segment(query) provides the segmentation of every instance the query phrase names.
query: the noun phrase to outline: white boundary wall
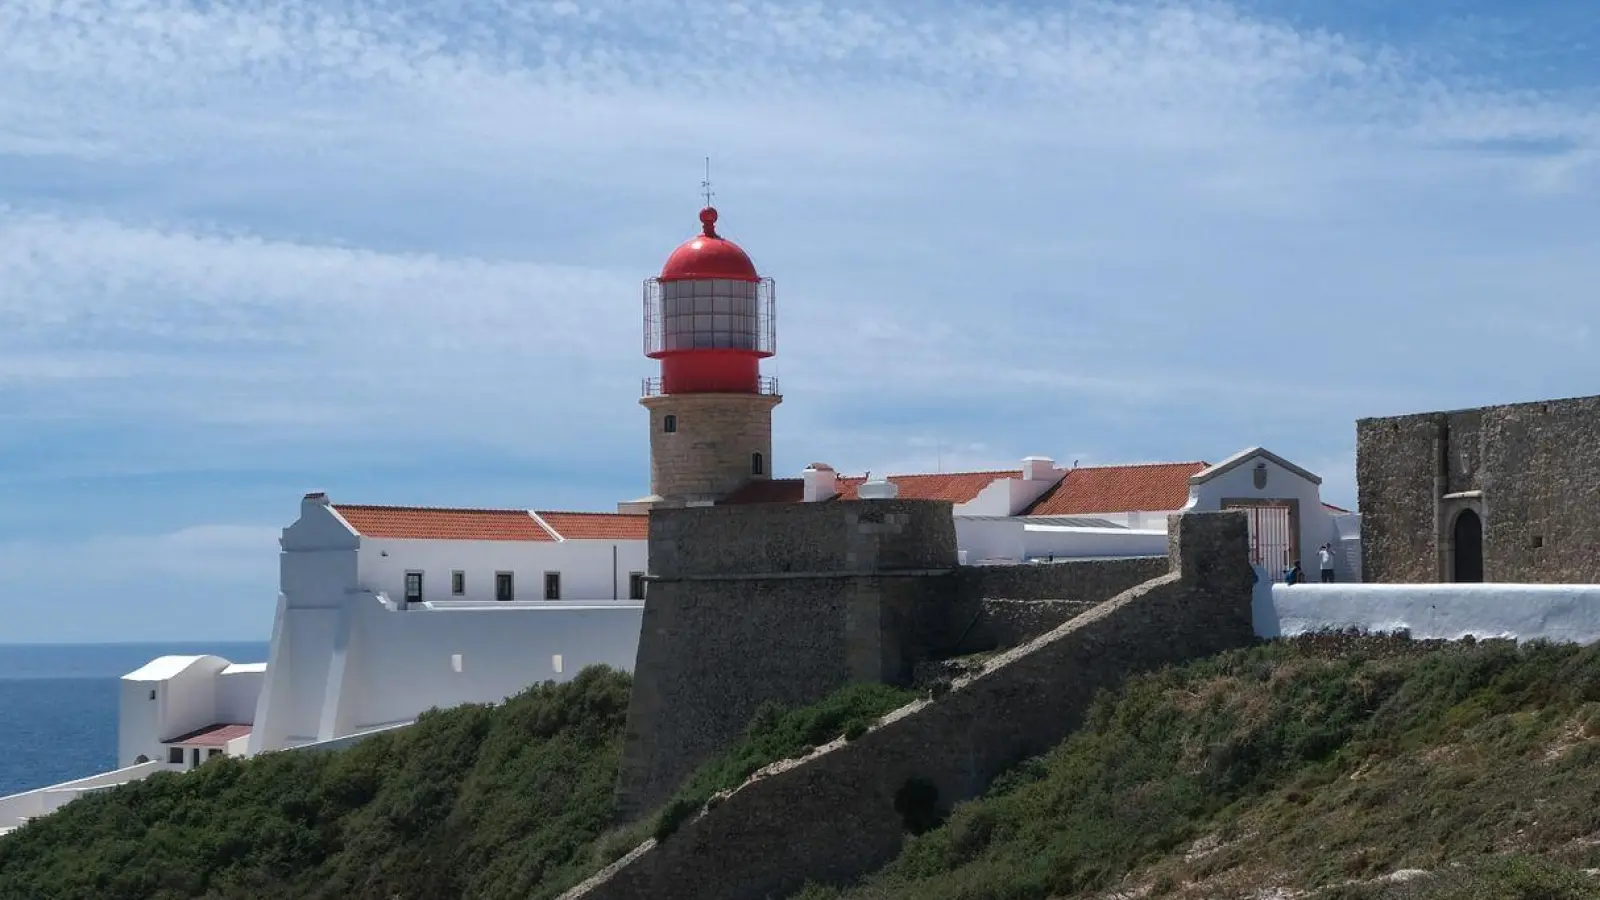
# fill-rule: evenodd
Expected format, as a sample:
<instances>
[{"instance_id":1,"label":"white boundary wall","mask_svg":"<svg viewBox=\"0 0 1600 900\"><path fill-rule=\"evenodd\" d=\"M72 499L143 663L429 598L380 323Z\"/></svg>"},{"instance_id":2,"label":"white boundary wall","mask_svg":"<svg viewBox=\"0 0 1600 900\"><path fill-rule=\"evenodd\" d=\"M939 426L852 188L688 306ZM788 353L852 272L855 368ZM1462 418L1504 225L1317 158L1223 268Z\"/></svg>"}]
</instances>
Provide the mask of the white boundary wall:
<instances>
[{"instance_id":1,"label":"white boundary wall","mask_svg":"<svg viewBox=\"0 0 1600 900\"><path fill-rule=\"evenodd\" d=\"M1263 579L1255 591L1254 618L1256 633L1265 638L1292 637L1327 630L1356 630L1372 633L1408 631L1413 639L1445 640L1511 638L1521 641L1543 640L1560 643L1590 644L1600 640L1600 585L1487 584L1273 584Z\"/></svg>"},{"instance_id":2,"label":"white boundary wall","mask_svg":"<svg viewBox=\"0 0 1600 900\"><path fill-rule=\"evenodd\" d=\"M167 767L158 762L148 762L24 792L0 798L0 833L22 826L30 819L45 816L87 792L116 786L128 782L140 780Z\"/></svg>"}]
</instances>

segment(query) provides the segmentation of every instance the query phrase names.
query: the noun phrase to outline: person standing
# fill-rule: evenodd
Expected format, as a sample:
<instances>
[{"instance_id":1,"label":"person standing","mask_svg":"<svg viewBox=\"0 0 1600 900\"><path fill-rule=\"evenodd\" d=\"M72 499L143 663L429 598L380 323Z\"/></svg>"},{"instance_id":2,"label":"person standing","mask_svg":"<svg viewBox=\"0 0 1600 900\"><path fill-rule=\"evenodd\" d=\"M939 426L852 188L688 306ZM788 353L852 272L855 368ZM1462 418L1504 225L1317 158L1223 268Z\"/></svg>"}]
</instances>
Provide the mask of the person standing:
<instances>
[{"instance_id":1,"label":"person standing","mask_svg":"<svg viewBox=\"0 0 1600 900\"><path fill-rule=\"evenodd\" d=\"M1335 583L1334 557L1331 549L1331 543L1325 543L1318 551L1321 580L1322 583Z\"/></svg>"}]
</instances>

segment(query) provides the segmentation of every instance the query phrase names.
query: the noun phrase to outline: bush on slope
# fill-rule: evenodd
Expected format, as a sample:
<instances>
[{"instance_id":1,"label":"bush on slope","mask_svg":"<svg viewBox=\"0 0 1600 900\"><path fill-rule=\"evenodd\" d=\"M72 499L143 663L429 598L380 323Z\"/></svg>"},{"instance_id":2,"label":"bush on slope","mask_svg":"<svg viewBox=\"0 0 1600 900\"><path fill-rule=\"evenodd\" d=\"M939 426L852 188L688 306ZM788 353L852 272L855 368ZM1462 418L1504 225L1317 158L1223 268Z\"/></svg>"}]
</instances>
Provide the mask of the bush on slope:
<instances>
[{"instance_id":1,"label":"bush on slope","mask_svg":"<svg viewBox=\"0 0 1600 900\"><path fill-rule=\"evenodd\" d=\"M263 900L271 898L434 900L441 898L550 900L651 835L666 836L717 792L737 786L758 768L863 728L910 699L909 693L880 685L852 685L808 708L761 707L738 745L697 772L661 811L628 828L608 832L630 687L627 674L595 666L566 684L540 684L498 705L471 705L423 714L413 727L381 735L335 753L270 753L248 760L219 758L185 774L165 773L103 793L88 795L0 840L0 900Z\"/></svg>"},{"instance_id":2,"label":"bush on slope","mask_svg":"<svg viewBox=\"0 0 1600 900\"><path fill-rule=\"evenodd\" d=\"M1100 697L1083 730L1047 755L1013 770L982 799L960 806L943 826L909 842L898 859L864 884L844 893L814 887L801 895L809 900L841 896L858 900L1023 900L1133 890L1149 895L1242 896L1267 887L1331 897L1572 897L1600 895L1595 880L1580 870L1600 863L1600 648L1458 644L1421 653L1419 645L1378 640L1321 639L1251 648L1131 680L1118 694ZM1404 869L1428 872L1409 881L1382 879Z\"/></svg>"},{"instance_id":3,"label":"bush on slope","mask_svg":"<svg viewBox=\"0 0 1600 900\"><path fill-rule=\"evenodd\" d=\"M411 728L374 737L337 753L270 753L247 761L221 757L185 774L163 774L98 795L88 795L0 840L0 897L4 900L191 900L195 898L352 898L527 897L530 887L574 860L606 826L631 682L625 674L596 667L561 685L540 684L498 706L473 705L426 713Z\"/></svg>"}]
</instances>

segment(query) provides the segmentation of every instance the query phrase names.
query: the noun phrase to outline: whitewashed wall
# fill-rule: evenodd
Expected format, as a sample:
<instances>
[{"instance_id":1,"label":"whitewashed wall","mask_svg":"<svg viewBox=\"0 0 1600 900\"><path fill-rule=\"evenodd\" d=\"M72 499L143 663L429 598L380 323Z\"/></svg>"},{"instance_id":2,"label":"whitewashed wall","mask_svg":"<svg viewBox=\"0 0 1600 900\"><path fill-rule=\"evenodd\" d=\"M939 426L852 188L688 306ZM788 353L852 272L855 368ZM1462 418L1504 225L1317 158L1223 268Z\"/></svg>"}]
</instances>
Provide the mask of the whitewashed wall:
<instances>
[{"instance_id":1,"label":"whitewashed wall","mask_svg":"<svg viewBox=\"0 0 1600 900\"><path fill-rule=\"evenodd\" d=\"M230 665L227 660L210 655L197 657L182 667L158 677L147 676L162 660L157 660L120 680L117 763L124 766L132 765L138 755L165 764L166 750L161 741L217 722L219 675ZM150 691L155 691L156 699L150 700Z\"/></svg>"},{"instance_id":2,"label":"whitewashed wall","mask_svg":"<svg viewBox=\"0 0 1600 900\"><path fill-rule=\"evenodd\" d=\"M359 604L355 624L360 637L347 660L345 689L354 692L356 706L340 724L339 735L409 720L432 707L443 708L469 702L496 702L545 680L567 681L588 665L603 664L626 671L634 666L644 604L632 602L571 603L542 601L525 606L499 605L459 609L392 610L380 603Z\"/></svg>"},{"instance_id":3,"label":"whitewashed wall","mask_svg":"<svg viewBox=\"0 0 1600 900\"><path fill-rule=\"evenodd\" d=\"M388 540L357 537L317 497L303 500L300 519L284 531L280 573L281 591L267 670L255 713L249 753L335 739L356 731L407 720L432 707L498 701L542 680L567 680L586 664L601 663L632 669L643 604L609 599L627 596L629 573L646 571L646 541L507 542ZM424 603L396 610L393 601L403 598L406 571L424 571ZM494 602L495 572L513 571L518 602ZM544 572L561 571L563 596L583 600L543 602ZM450 594L451 571L466 572L466 593L460 597ZM552 660L561 656L564 671L555 673Z\"/></svg>"},{"instance_id":4,"label":"whitewashed wall","mask_svg":"<svg viewBox=\"0 0 1600 900\"><path fill-rule=\"evenodd\" d=\"M1100 528L1027 524L1024 530L1024 551L1029 559L1052 558L1059 559L1152 556L1162 556L1168 553L1168 533L1166 529Z\"/></svg>"},{"instance_id":5,"label":"whitewashed wall","mask_svg":"<svg viewBox=\"0 0 1600 900\"><path fill-rule=\"evenodd\" d=\"M361 543L358 579L363 588L397 598L403 597L405 572L424 572L424 601L472 600L493 602L495 573L502 571L512 572L516 600L543 600L545 572L561 572L561 600L627 600L630 572L645 572L648 554L645 540L617 541L570 540L565 542L396 540L363 537ZM463 571L466 591L460 596L451 595L451 572Z\"/></svg>"},{"instance_id":6,"label":"whitewashed wall","mask_svg":"<svg viewBox=\"0 0 1600 900\"><path fill-rule=\"evenodd\" d=\"M262 663L231 664L217 674L216 706L213 723L252 724L266 672L266 665Z\"/></svg>"},{"instance_id":7,"label":"whitewashed wall","mask_svg":"<svg viewBox=\"0 0 1600 900\"><path fill-rule=\"evenodd\" d=\"M104 789L132 781L137 781L166 768L161 763L152 761L16 794L0 797L0 831L20 827L30 819L47 815L74 799L89 791Z\"/></svg>"},{"instance_id":8,"label":"whitewashed wall","mask_svg":"<svg viewBox=\"0 0 1600 900\"><path fill-rule=\"evenodd\" d=\"M997 478L966 503L956 504L953 511L956 516L1016 516L1056 484L1066 474L1066 470L1055 467L1051 459L1031 456L1023 461L1020 477Z\"/></svg>"},{"instance_id":9,"label":"whitewashed wall","mask_svg":"<svg viewBox=\"0 0 1600 900\"><path fill-rule=\"evenodd\" d=\"M965 555L966 564L992 563L1052 558L1061 559L1166 555L1168 538L1166 528L1145 530L1054 525L1030 521L1030 517L980 518L956 516L954 520L958 547Z\"/></svg>"},{"instance_id":10,"label":"whitewashed wall","mask_svg":"<svg viewBox=\"0 0 1600 900\"><path fill-rule=\"evenodd\" d=\"M1258 584L1254 608L1255 629L1262 638L1290 637L1325 630L1356 630L1373 633L1409 632L1414 639L1509 638L1587 644L1600 640L1600 585L1470 584Z\"/></svg>"}]
</instances>

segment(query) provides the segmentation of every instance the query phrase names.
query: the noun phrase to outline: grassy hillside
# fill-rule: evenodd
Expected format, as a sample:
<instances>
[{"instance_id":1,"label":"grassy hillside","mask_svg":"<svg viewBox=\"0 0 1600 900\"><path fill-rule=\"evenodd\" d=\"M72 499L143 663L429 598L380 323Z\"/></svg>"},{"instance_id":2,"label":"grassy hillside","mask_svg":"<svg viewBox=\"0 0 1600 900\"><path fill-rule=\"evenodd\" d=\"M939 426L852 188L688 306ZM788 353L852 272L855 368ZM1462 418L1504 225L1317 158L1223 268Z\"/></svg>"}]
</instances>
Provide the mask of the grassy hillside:
<instances>
[{"instance_id":1,"label":"grassy hillside","mask_svg":"<svg viewBox=\"0 0 1600 900\"><path fill-rule=\"evenodd\" d=\"M911 841L896 862L851 892L809 889L805 900L1030 900L1077 895L1119 897L1534 898L1600 897L1600 880L1583 871L1600 863L1600 650L1568 647L1456 646L1427 652L1421 645L1369 639L1325 638L1241 651L1133 681L1119 696L1101 698L1084 730L1046 756L1013 771L984 798L957 808L943 826Z\"/></svg>"},{"instance_id":2,"label":"grassy hillside","mask_svg":"<svg viewBox=\"0 0 1600 900\"><path fill-rule=\"evenodd\" d=\"M987 796L957 809L943 825L914 839L891 865L851 891L807 890L805 900L1043 900L1054 897L1251 897L1257 900L1418 900L1600 897L1600 880L1584 872L1600 865L1600 649L1479 644L1436 649L1399 641L1331 638L1257 647L1132 680L1120 693L1100 698L1084 730L1056 750L1009 773ZM230 898L528 898L548 900L651 834L667 839L706 799L765 764L842 734L853 735L908 695L880 686L857 686L804 710L763 709L738 748L703 768L659 813L622 831L606 830L630 681L625 675L597 668L568 684L539 686L499 706L456 708L335 755L271 754L249 761L217 760L188 775L160 777L82 800L0 841L0 900Z\"/></svg>"},{"instance_id":3,"label":"grassy hillside","mask_svg":"<svg viewBox=\"0 0 1600 900\"><path fill-rule=\"evenodd\" d=\"M658 814L624 831L607 832L631 680L623 673L593 667L565 685L539 685L502 704L461 707L423 715L412 728L373 737L337 754L273 753L245 761L222 757L186 774L164 774L78 801L0 840L0 900L262 900L268 898L404 900L552 898L652 835L668 835L714 793L739 783L761 766L856 730L907 700L907 693L876 685L852 686L814 706L796 711L764 706L740 744L696 774Z\"/></svg>"}]
</instances>

